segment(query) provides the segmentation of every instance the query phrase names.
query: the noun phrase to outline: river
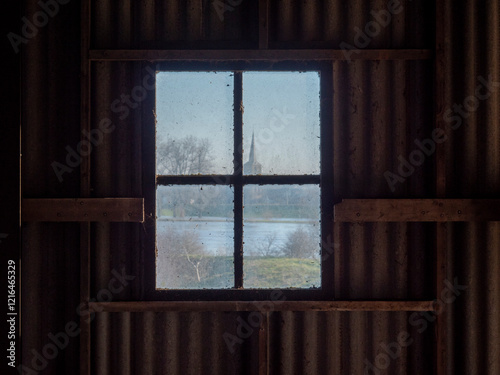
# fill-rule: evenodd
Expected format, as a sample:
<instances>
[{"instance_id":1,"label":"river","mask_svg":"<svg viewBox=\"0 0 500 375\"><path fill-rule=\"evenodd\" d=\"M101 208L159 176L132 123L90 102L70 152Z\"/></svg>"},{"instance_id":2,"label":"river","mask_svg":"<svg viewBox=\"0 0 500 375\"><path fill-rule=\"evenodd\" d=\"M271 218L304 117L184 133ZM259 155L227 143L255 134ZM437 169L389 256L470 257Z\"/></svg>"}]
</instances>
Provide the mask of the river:
<instances>
[{"instance_id":1,"label":"river","mask_svg":"<svg viewBox=\"0 0 500 375\"><path fill-rule=\"evenodd\" d=\"M159 219L157 222L157 229L159 233L167 230L184 231L192 231L197 233L201 242L210 253L221 255L231 255L234 249L233 230L233 222L215 218L198 218L189 220L167 220ZM319 243L319 230L318 223L312 223L309 221L302 221L295 219L287 219L289 220L263 221L244 221L244 248L254 248L260 244L268 243L269 237L274 236L273 246L279 248L285 244L289 234L300 228L307 230L317 230Z\"/></svg>"}]
</instances>

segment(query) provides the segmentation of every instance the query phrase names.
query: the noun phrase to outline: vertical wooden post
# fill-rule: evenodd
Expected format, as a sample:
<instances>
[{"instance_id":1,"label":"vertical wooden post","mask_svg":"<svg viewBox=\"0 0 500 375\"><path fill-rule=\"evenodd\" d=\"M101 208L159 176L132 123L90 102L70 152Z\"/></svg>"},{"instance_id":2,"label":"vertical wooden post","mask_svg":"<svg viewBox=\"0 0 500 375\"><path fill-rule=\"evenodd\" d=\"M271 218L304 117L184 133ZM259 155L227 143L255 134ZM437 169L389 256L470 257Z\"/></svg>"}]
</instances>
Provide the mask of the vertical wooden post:
<instances>
[{"instance_id":1,"label":"vertical wooden post","mask_svg":"<svg viewBox=\"0 0 500 375\"><path fill-rule=\"evenodd\" d=\"M88 56L90 47L90 0L82 0L81 7L81 104L80 108L82 139L83 137L83 130L90 133L90 120L91 116L90 111L90 61ZM80 298L81 302L88 306L90 295L90 222L80 224ZM83 314L80 318L80 375L91 375L91 337L90 314ZM90 197L90 154L86 156L82 156L82 160L80 168L80 189L81 197L85 198Z\"/></svg>"},{"instance_id":2,"label":"vertical wooden post","mask_svg":"<svg viewBox=\"0 0 500 375\"><path fill-rule=\"evenodd\" d=\"M445 51L446 41L446 16L445 11L446 9L445 0L439 0L436 2L435 37L435 65L434 69L435 81L435 127L446 131L443 116L445 111L446 99L445 93L446 75L446 68L447 68ZM441 292L447 277L447 223L436 223L436 235L435 290L436 298L440 298ZM444 310L438 313L435 325L435 375L447 375L447 312L445 307ZM446 196L446 154L445 143L436 145L435 181L436 193L436 197L443 198Z\"/></svg>"},{"instance_id":3,"label":"vertical wooden post","mask_svg":"<svg viewBox=\"0 0 500 375\"><path fill-rule=\"evenodd\" d=\"M259 334L258 338L259 342L259 375L265 375L269 374L269 316L270 312L262 313L263 318L259 330Z\"/></svg>"},{"instance_id":4,"label":"vertical wooden post","mask_svg":"<svg viewBox=\"0 0 500 375\"><path fill-rule=\"evenodd\" d=\"M269 49L269 0L259 0L259 49Z\"/></svg>"}]
</instances>

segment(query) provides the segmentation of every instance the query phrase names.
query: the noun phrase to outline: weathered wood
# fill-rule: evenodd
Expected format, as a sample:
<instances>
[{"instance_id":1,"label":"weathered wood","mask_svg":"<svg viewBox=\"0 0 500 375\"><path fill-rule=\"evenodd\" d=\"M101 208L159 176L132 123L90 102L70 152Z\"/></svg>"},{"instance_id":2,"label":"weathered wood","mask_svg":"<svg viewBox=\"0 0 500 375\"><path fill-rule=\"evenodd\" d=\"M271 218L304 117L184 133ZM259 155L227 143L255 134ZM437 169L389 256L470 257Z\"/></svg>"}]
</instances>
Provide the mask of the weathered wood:
<instances>
[{"instance_id":1,"label":"weathered wood","mask_svg":"<svg viewBox=\"0 0 500 375\"><path fill-rule=\"evenodd\" d=\"M347 53L343 50L325 49L319 49L273 50L269 49L255 50L246 49L244 50L90 50L90 59L96 61L137 61L141 60L154 61L236 61L240 60L251 61L316 60L425 60L432 59L433 55L433 51L426 49L387 49L383 50L377 49L368 49L358 50L354 53Z\"/></svg>"},{"instance_id":2,"label":"weathered wood","mask_svg":"<svg viewBox=\"0 0 500 375\"><path fill-rule=\"evenodd\" d=\"M90 222L80 223L80 302L87 306L90 299ZM90 375L91 361L91 318L90 313L87 308L84 308L80 318L80 375Z\"/></svg>"},{"instance_id":3,"label":"weathered wood","mask_svg":"<svg viewBox=\"0 0 500 375\"><path fill-rule=\"evenodd\" d=\"M22 221L75 222L144 222L144 200L140 198L79 198L77 199L23 199L21 211Z\"/></svg>"},{"instance_id":4,"label":"weathered wood","mask_svg":"<svg viewBox=\"0 0 500 375\"><path fill-rule=\"evenodd\" d=\"M90 197L91 155L82 156L80 168L80 195L86 200L67 200L63 202L55 200L23 200L22 217L25 213L27 218L36 218L40 214L53 214L46 218L49 218L61 219L71 218L71 213L78 214L75 219L85 218L93 216L90 212L81 212L81 208L97 208L98 201L92 201L95 205L86 199ZM91 20L91 0L82 0L81 5L81 72L80 79L81 83L80 116L80 128L83 139L85 133L90 132L91 124L91 63L89 59ZM80 301L86 306L90 299L90 221L80 223ZM82 314L80 318L80 375L91 375L91 336L90 315ZM58 213L57 208L64 208L65 205L68 209ZM100 212L102 217L104 212Z\"/></svg>"},{"instance_id":5,"label":"weathered wood","mask_svg":"<svg viewBox=\"0 0 500 375\"><path fill-rule=\"evenodd\" d=\"M447 105L446 94L446 85L448 64L445 49L450 41L446 31L450 29L446 12L445 0L437 0L436 9L434 77L435 128L446 131L447 127L444 117ZM436 223L435 250L435 288L436 298L439 298L447 276L447 223ZM435 350L434 363L436 375L444 375L448 373L447 368L447 311L437 315L435 327ZM434 169L436 198L444 198L446 194L446 143L436 144L435 171ZM495 202L488 208L486 202L483 206L483 214L493 220L495 215ZM463 212L462 208L457 208Z\"/></svg>"},{"instance_id":6,"label":"weathered wood","mask_svg":"<svg viewBox=\"0 0 500 375\"><path fill-rule=\"evenodd\" d=\"M172 311L195 311L199 312L218 311L259 311L263 312L272 311L435 311L434 301L133 301L127 302L123 302L91 302L89 306L92 312L140 312L149 311L153 312Z\"/></svg>"},{"instance_id":7,"label":"weathered wood","mask_svg":"<svg viewBox=\"0 0 500 375\"><path fill-rule=\"evenodd\" d=\"M435 222L500 221L500 199L396 199L347 199L334 206L334 217L336 222Z\"/></svg>"},{"instance_id":8,"label":"weathered wood","mask_svg":"<svg viewBox=\"0 0 500 375\"><path fill-rule=\"evenodd\" d=\"M155 178L158 185L170 185L174 184L191 185L203 184L214 185L234 185L237 177L233 175L186 175L176 176L160 175ZM243 184L319 184L322 178L318 175L246 175L238 177Z\"/></svg>"},{"instance_id":9,"label":"weathered wood","mask_svg":"<svg viewBox=\"0 0 500 375\"><path fill-rule=\"evenodd\" d=\"M269 0L259 0L259 49L269 49L269 26L268 28L269 22Z\"/></svg>"},{"instance_id":10,"label":"weathered wood","mask_svg":"<svg viewBox=\"0 0 500 375\"><path fill-rule=\"evenodd\" d=\"M269 372L269 368L268 364L269 358L269 312L263 313L258 335L259 347L259 375L267 375Z\"/></svg>"}]
</instances>

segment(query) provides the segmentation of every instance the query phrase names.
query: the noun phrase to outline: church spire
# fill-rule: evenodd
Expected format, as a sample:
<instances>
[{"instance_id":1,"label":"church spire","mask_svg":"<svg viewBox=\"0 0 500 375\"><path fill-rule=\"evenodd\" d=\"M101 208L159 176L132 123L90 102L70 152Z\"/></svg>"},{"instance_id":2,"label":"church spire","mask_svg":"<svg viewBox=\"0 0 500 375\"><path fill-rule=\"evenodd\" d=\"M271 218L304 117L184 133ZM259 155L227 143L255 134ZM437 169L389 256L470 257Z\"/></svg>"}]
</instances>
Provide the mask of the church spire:
<instances>
[{"instance_id":1,"label":"church spire","mask_svg":"<svg viewBox=\"0 0 500 375\"><path fill-rule=\"evenodd\" d=\"M244 174L261 174L262 172L262 166L261 164L257 162L256 157L255 145L254 132L252 134L252 138L248 161L244 164Z\"/></svg>"},{"instance_id":2,"label":"church spire","mask_svg":"<svg viewBox=\"0 0 500 375\"><path fill-rule=\"evenodd\" d=\"M254 134L254 131L252 134L252 138L250 151L249 156L249 162L253 163L252 164L256 161L255 152Z\"/></svg>"}]
</instances>

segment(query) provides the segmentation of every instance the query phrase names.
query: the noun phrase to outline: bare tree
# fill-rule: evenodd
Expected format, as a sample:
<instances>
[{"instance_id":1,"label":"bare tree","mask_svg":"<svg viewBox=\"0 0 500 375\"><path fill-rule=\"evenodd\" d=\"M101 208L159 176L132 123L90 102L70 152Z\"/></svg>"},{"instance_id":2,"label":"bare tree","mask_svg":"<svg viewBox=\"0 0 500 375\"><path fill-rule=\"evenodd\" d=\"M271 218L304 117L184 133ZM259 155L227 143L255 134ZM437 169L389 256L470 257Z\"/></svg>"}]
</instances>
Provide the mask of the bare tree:
<instances>
[{"instance_id":1,"label":"bare tree","mask_svg":"<svg viewBox=\"0 0 500 375\"><path fill-rule=\"evenodd\" d=\"M205 138L198 138L192 135L178 139L170 138L164 142L160 142L157 149L157 173L167 175L206 174L211 173L213 167L211 151L211 146L209 140Z\"/></svg>"},{"instance_id":2,"label":"bare tree","mask_svg":"<svg viewBox=\"0 0 500 375\"><path fill-rule=\"evenodd\" d=\"M279 256L281 251L277 244L277 236L276 232L267 234L257 245L256 248L252 251L252 255L256 255L266 257L274 257Z\"/></svg>"},{"instance_id":3,"label":"bare tree","mask_svg":"<svg viewBox=\"0 0 500 375\"><path fill-rule=\"evenodd\" d=\"M201 282L207 275L209 266L207 263L207 254L197 234L190 231L173 231L161 232L158 236L158 250L163 253L159 260L159 266L160 272L166 279L169 286L177 286L181 287L185 284L192 285Z\"/></svg>"},{"instance_id":4,"label":"bare tree","mask_svg":"<svg viewBox=\"0 0 500 375\"><path fill-rule=\"evenodd\" d=\"M167 175L208 174L212 172L213 165L212 161L213 157L209 140L205 138L198 138L192 135L178 139L170 138L165 141L160 141L157 150L157 174ZM173 215L176 217L184 217L186 214L186 207L190 204L194 202L198 210L198 216L202 216L203 211L211 200L207 198L205 193L191 187L185 187L174 193L172 189L169 198L173 205ZM162 189L159 189L157 195L159 212L164 206L165 196Z\"/></svg>"},{"instance_id":5,"label":"bare tree","mask_svg":"<svg viewBox=\"0 0 500 375\"><path fill-rule=\"evenodd\" d=\"M282 251L285 256L291 258L317 258L319 255L319 239L318 234L314 231L304 229L300 227L294 231L295 232L290 233L285 243L282 247Z\"/></svg>"}]
</instances>

